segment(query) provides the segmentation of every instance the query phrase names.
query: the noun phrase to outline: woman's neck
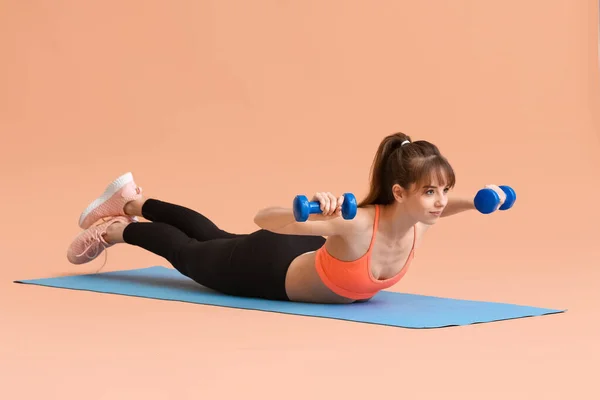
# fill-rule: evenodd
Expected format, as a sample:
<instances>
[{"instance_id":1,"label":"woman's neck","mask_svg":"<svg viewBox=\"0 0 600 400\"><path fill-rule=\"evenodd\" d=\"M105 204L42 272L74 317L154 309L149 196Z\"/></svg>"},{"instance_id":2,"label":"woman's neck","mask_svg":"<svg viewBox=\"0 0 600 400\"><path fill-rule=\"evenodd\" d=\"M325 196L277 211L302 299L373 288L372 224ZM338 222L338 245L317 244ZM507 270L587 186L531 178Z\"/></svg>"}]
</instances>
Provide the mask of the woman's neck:
<instances>
[{"instance_id":1,"label":"woman's neck","mask_svg":"<svg viewBox=\"0 0 600 400\"><path fill-rule=\"evenodd\" d=\"M400 203L394 202L393 204L387 205L379 205L380 209L379 222L379 230L382 231L385 235L391 239L402 239L408 232L412 230L414 226L418 221L412 217L410 215L406 210L404 205Z\"/></svg>"}]
</instances>

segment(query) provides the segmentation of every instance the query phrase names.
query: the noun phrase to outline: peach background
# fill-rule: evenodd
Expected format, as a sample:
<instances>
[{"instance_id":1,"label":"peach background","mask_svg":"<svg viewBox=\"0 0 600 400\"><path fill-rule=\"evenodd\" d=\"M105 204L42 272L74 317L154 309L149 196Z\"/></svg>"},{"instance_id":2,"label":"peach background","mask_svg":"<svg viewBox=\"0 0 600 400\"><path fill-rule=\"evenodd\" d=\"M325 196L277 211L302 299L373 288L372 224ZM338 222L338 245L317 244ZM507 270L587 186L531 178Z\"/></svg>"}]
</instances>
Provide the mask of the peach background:
<instances>
[{"instance_id":1,"label":"peach background","mask_svg":"<svg viewBox=\"0 0 600 400\"><path fill-rule=\"evenodd\" d=\"M80 2L56 1L3 1L0 10L0 153L3 215L0 245L2 260L0 291L0 392L5 399L365 398L495 398L598 399L598 316L600 81L598 61L598 1L545 0L497 2L453 1L127 1ZM227 230L244 232L255 229L251 219L258 208L273 204L288 205L295 194L325 190L366 194L370 162L381 137L396 130L437 143L458 171L457 193L472 195L486 183L513 185L519 197L514 210L486 216L470 213L443 220L429 233L408 275L394 290L435 295L570 309L566 314L436 330L412 330L13 284L13 280L97 271L104 258L78 268L67 263L66 248L77 232L78 213L117 175L131 170L147 195L197 208ZM165 261L139 249L116 246L110 250L104 271L146 267Z\"/></svg>"}]
</instances>

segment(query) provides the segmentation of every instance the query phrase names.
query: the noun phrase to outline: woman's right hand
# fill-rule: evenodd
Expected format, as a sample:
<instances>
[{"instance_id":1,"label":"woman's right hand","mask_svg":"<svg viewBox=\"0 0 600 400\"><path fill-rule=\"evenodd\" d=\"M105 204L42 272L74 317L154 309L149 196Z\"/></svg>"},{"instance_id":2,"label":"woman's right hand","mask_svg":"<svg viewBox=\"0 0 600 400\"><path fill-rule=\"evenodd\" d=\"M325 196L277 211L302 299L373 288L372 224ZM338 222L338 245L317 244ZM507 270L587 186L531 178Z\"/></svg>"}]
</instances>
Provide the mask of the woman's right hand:
<instances>
[{"instance_id":1,"label":"woman's right hand","mask_svg":"<svg viewBox=\"0 0 600 400\"><path fill-rule=\"evenodd\" d=\"M309 218L315 220L323 220L328 219L337 218L341 216L341 209L344 199L343 195L337 198L330 192L316 192L311 201L313 202L317 202L320 204L321 214L311 214Z\"/></svg>"}]
</instances>

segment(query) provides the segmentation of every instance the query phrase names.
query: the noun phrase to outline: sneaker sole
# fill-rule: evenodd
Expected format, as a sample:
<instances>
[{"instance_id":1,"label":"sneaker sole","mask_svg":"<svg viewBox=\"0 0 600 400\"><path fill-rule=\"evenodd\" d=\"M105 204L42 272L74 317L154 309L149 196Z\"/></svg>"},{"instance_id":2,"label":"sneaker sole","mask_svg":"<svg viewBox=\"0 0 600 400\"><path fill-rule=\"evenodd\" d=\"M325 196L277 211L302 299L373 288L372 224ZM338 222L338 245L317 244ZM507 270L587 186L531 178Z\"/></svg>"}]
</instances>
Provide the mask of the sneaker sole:
<instances>
[{"instance_id":1,"label":"sneaker sole","mask_svg":"<svg viewBox=\"0 0 600 400\"><path fill-rule=\"evenodd\" d=\"M84 222L88 215L95 209L107 201L116 193L126 185L133 181L133 176L131 172L128 172L119 177L109 184L102 195L90 203L80 216L79 222L79 226L84 229L88 229L89 224L84 225Z\"/></svg>"}]
</instances>

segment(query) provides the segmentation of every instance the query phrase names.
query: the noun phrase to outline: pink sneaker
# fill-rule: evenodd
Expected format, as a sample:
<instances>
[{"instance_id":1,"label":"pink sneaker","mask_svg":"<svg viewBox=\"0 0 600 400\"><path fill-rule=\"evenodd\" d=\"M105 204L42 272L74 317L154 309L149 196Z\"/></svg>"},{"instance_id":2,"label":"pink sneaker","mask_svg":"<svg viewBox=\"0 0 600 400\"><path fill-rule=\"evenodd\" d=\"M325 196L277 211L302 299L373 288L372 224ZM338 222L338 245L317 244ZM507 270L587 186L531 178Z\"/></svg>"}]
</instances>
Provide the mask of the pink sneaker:
<instances>
[{"instance_id":1,"label":"pink sneaker","mask_svg":"<svg viewBox=\"0 0 600 400\"><path fill-rule=\"evenodd\" d=\"M81 232L73 241L70 245L67 251L67 259L73 264L83 264L92 261L106 249L113 245L106 242L103 237L108 227L114 223L119 222L127 224L132 222L130 218L118 216L109 219L105 222L89 228Z\"/></svg>"},{"instance_id":2,"label":"pink sneaker","mask_svg":"<svg viewBox=\"0 0 600 400\"><path fill-rule=\"evenodd\" d=\"M130 201L138 199L142 197L142 189L136 185L131 172L129 172L116 179L108 185L102 195L90 203L80 216L79 225L82 229L87 229L96 222L104 218L118 216L126 216L132 221L138 221L137 217L127 216L124 211L124 206Z\"/></svg>"}]
</instances>

